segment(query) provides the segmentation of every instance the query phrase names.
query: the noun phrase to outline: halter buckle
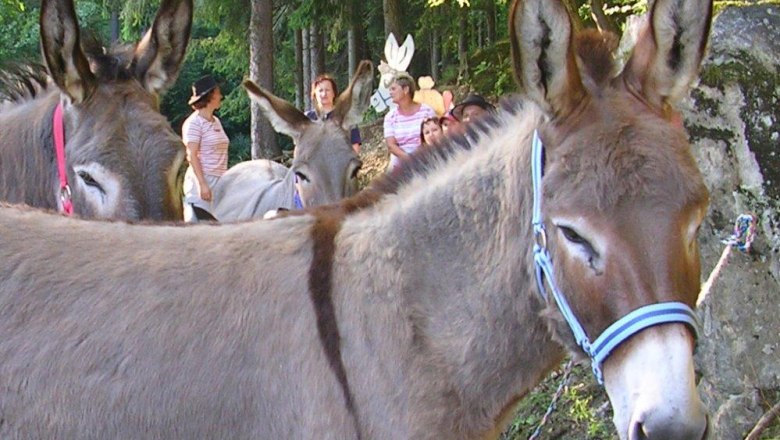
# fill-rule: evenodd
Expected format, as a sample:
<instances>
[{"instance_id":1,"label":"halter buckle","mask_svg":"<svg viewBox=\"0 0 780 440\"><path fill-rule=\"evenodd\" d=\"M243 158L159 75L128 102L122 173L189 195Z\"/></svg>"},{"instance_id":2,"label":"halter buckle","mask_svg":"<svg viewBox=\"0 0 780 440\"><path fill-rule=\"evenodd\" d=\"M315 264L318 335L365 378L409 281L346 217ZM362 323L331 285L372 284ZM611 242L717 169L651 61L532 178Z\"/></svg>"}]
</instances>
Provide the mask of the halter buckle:
<instances>
[{"instance_id":1,"label":"halter buckle","mask_svg":"<svg viewBox=\"0 0 780 440\"><path fill-rule=\"evenodd\" d=\"M66 184L60 188L60 199L63 204L64 205L72 200L72 195L71 191L70 186Z\"/></svg>"},{"instance_id":2,"label":"halter buckle","mask_svg":"<svg viewBox=\"0 0 780 440\"><path fill-rule=\"evenodd\" d=\"M534 241L536 245L539 249L547 249L547 239L546 230L543 224L534 225Z\"/></svg>"}]
</instances>

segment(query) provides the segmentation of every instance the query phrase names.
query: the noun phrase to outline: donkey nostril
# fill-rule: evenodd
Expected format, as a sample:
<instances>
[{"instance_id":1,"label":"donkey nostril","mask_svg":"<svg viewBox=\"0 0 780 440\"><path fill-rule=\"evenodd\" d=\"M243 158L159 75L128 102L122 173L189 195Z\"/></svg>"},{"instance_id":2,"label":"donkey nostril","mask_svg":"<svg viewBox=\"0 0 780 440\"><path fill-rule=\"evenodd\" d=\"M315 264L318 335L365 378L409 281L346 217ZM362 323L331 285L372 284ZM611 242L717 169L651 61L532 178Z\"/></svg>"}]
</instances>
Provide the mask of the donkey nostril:
<instances>
[{"instance_id":1,"label":"donkey nostril","mask_svg":"<svg viewBox=\"0 0 780 440\"><path fill-rule=\"evenodd\" d=\"M703 425L693 420L678 421L670 420L656 420L651 416L646 419L636 420L632 421L629 427L628 434L628 440L703 440L707 438L708 423L708 419L705 415Z\"/></svg>"},{"instance_id":2,"label":"donkey nostril","mask_svg":"<svg viewBox=\"0 0 780 440\"><path fill-rule=\"evenodd\" d=\"M635 421L630 425L628 440L649 440L645 433L643 423Z\"/></svg>"}]
</instances>

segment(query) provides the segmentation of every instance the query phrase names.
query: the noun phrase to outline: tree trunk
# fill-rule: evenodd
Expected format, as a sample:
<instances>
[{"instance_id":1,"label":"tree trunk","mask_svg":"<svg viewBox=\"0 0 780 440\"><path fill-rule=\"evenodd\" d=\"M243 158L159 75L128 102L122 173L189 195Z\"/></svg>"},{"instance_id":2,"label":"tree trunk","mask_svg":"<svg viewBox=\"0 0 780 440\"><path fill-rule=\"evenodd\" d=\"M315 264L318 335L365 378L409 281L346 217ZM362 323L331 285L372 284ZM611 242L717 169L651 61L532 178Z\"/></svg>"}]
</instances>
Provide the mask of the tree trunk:
<instances>
[{"instance_id":1,"label":"tree trunk","mask_svg":"<svg viewBox=\"0 0 780 440\"><path fill-rule=\"evenodd\" d=\"M121 6L117 5L112 5L110 13L110 39L112 44L119 42L120 30L120 24L119 20L120 10Z\"/></svg>"},{"instance_id":2,"label":"tree trunk","mask_svg":"<svg viewBox=\"0 0 780 440\"><path fill-rule=\"evenodd\" d=\"M273 0L253 0L251 4L250 27L249 31L250 41L250 78L262 87L268 90L273 90L273 72L274 68L273 57ZM251 127L252 159L264 158L273 159L281 156L281 150L277 143L275 133L269 121L261 114L259 106L253 102L251 108Z\"/></svg>"},{"instance_id":3,"label":"tree trunk","mask_svg":"<svg viewBox=\"0 0 780 440\"><path fill-rule=\"evenodd\" d=\"M347 5L347 17L349 22L349 26L347 34L348 64L348 68L347 77L350 77L356 70L360 55L358 53L359 42L358 41L360 33L359 5L356 1L350 0Z\"/></svg>"},{"instance_id":4,"label":"tree trunk","mask_svg":"<svg viewBox=\"0 0 780 440\"><path fill-rule=\"evenodd\" d=\"M491 0L486 1L486 9L485 7L486 17L487 45L493 45L496 41L497 30L496 27L496 8L495 1Z\"/></svg>"},{"instance_id":5,"label":"tree trunk","mask_svg":"<svg viewBox=\"0 0 780 440\"><path fill-rule=\"evenodd\" d=\"M295 30L295 106L300 109L305 109L306 102L305 97L305 92L303 66L303 47L302 30L299 28Z\"/></svg>"},{"instance_id":6,"label":"tree trunk","mask_svg":"<svg viewBox=\"0 0 780 440\"><path fill-rule=\"evenodd\" d=\"M459 28L461 31L458 35L458 53L459 69L458 74L459 78L459 82L468 80L468 71L469 67L468 62L468 9L464 7L460 7L458 12Z\"/></svg>"},{"instance_id":7,"label":"tree trunk","mask_svg":"<svg viewBox=\"0 0 780 440\"><path fill-rule=\"evenodd\" d=\"M438 82L440 76L439 67L441 59L440 45L440 41L439 34L437 30L432 30L431 35L430 60L430 69L431 75L434 79L434 81Z\"/></svg>"},{"instance_id":8,"label":"tree trunk","mask_svg":"<svg viewBox=\"0 0 780 440\"><path fill-rule=\"evenodd\" d=\"M324 39L320 28L316 25L312 24L309 29L310 29L309 41L310 45L310 72L311 78L313 81L316 76L325 72L324 59Z\"/></svg>"},{"instance_id":9,"label":"tree trunk","mask_svg":"<svg viewBox=\"0 0 780 440\"><path fill-rule=\"evenodd\" d=\"M308 109L312 108L311 95L311 84L312 80L311 73L311 66L310 35L308 26L301 29L302 37L302 63L303 85L304 91L303 95L304 103L304 108Z\"/></svg>"},{"instance_id":10,"label":"tree trunk","mask_svg":"<svg viewBox=\"0 0 780 440\"><path fill-rule=\"evenodd\" d=\"M404 37L402 33L402 18L400 0L383 0L383 10L384 20L385 36L387 36L391 33L393 33L399 42L403 41Z\"/></svg>"}]
</instances>

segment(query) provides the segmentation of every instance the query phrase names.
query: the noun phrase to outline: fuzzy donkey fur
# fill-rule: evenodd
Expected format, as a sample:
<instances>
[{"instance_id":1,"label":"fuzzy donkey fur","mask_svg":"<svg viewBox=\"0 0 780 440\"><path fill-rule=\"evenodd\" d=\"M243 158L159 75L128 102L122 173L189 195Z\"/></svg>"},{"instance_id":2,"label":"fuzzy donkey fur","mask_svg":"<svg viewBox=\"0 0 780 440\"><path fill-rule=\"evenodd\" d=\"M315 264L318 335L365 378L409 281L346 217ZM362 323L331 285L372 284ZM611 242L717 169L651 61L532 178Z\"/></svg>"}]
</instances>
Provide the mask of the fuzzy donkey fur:
<instances>
[{"instance_id":1,"label":"fuzzy donkey fur","mask_svg":"<svg viewBox=\"0 0 780 440\"><path fill-rule=\"evenodd\" d=\"M700 276L696 231L707 208L708 195L680 124L674 122L669 106L682 96L695 73L707 38L711 5L708 0L655 0L647 30L621 76L611 76L611 41L597 36L576 39L565 6L558 0L522 0L513 4L511 22L515 68L527 99L509 101L462 137L420 152L396 172L345 202L274 220L215 226L151 226L88 222L7 206L0 213L0 438L56 438L453 439L497 438L515 404L569 351L580 354L559 314L536 290L532 255L530 145L535 128L546 145L543 209L557 281L589 336L598 334L612 322L643 305L673 301L695 304ZM700 440L706 432L706 415L695 388L692 333L681 323L647 328L621 344L604 362L604 377L620 439Z\"/></svg>"}]
</instances>

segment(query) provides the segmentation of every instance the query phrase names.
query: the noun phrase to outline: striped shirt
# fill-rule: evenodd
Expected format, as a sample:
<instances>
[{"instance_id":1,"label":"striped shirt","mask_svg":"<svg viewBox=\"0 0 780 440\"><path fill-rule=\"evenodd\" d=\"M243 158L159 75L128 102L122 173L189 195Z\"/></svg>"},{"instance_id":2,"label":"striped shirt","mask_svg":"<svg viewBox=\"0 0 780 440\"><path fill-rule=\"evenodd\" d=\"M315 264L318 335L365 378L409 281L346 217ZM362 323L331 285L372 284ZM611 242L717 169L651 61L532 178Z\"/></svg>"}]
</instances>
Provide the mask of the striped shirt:
<instances>
[{"instance_id":1,"label":"striped shirt","mask_svg":"<svg viewBox=\"0 0 780 440\"><path fill-rule=\"evenodd\" d=\"M196 110L184 122L182 128L182 138L185 145L194 142L199 144L199 151L198 155L203 173L207 175L216 176L221 176L227 171L229 139L224 130L219 119L213 115L213 121L209 121L201 116Z\"/></svg>"},{"instance_id":2,"label":"striped shirt","mask_svg":"<svg viewBox=\"0 0 780 440\"><path fill-rule=\"evenodd\" d=\"M394 137L399 147L407 153L412 153L421 145L420 132L422 121L428 118L437 116L434 110L426 104L420 104L419 109L414 113L409 115L405 115L399 112L399 107L395 107L388 112L384 119L384 138ZM391 154L391 167L394 167L398 161L397 157Z\"/></svg>"}]
</instances>

